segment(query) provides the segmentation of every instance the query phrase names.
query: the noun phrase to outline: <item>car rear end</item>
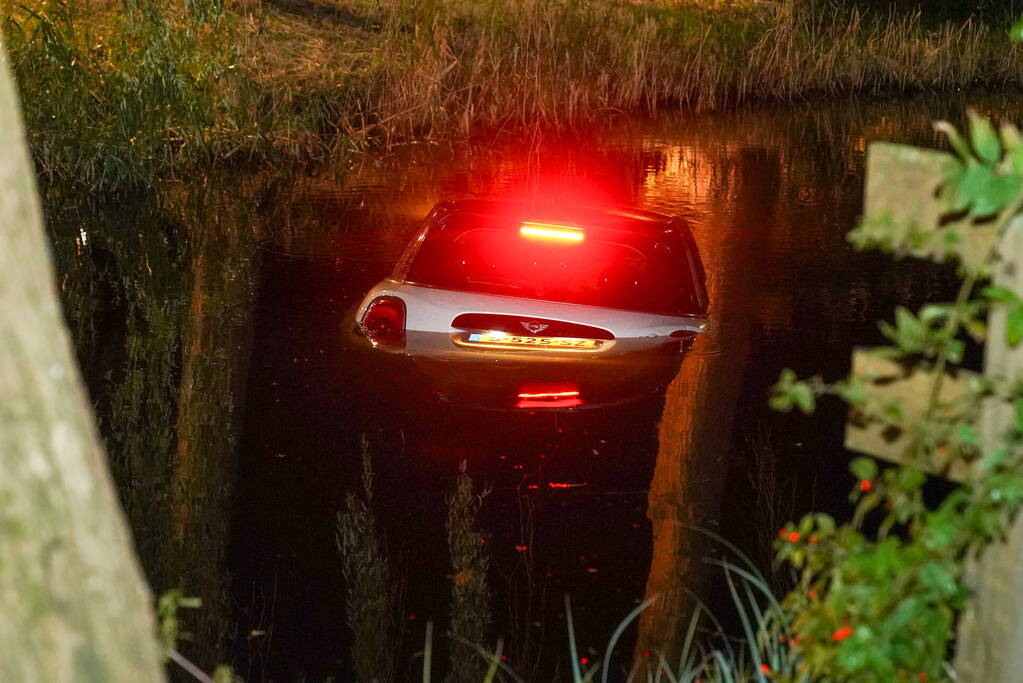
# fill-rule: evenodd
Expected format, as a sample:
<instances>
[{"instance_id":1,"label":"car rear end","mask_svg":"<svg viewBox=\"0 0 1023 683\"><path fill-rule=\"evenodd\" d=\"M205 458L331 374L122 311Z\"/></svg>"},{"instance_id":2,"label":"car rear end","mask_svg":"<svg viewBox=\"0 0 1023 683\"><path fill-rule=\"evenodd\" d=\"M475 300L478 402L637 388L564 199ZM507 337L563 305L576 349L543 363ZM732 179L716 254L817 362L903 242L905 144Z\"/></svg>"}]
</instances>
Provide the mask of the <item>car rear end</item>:
<instances>
[{"instance_id":1,"label":"car rear end","mask_svg":"<svg viewBox=\"0 0 1023 683\"><path fill-rule=\"evenodd\" d=\"M428 373L448 382L454 376L481 377L480 366L489 368L481 392L493 386L520 385L526 398L572 399L570 381L560 379L566 375L589 376L589 383L635 383L646 375L664 376L663 367L677 366L677 357L705 327L706 299L703 270L691 234L683 221L653 214L577 210L537 212L518 205L472 201L438 204L404 254L391 277L370 290L355 314L359 329L374 348L408 356ZM554 378L529 392L529 377Z\"/></svg>"}]
</instances>

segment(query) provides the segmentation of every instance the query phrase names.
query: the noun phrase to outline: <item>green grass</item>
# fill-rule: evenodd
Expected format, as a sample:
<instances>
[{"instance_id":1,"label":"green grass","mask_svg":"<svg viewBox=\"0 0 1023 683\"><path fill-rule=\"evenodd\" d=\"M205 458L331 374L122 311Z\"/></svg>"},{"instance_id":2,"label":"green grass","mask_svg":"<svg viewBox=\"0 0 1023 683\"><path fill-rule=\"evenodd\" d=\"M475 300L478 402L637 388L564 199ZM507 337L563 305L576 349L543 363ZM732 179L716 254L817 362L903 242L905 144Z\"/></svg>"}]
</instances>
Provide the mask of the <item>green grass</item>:
<instances>
[{"instance_id":1,"label":"green grass","mask_svg":"<svg viewBox=\"0 0 1023 683\"><path fill-rule=\"evenodd\" d=\"M570 597L565 595L566 647L572 683L605 683L622 680L638 683L766 683L772 680L784 680L796 683L810 683L793 651L787 617L770 591L764 578L753 568L748 569L728 562L719 562L723 577L729 588L735 609L743 626L742 636L736 638L725 634L718 623L702 604L692 615L685 633L683 648L678 660L670 663L662 654L654 653L648 659L612 666L620 637L631 627L642 612L655 604L659 596L652 596L641 603L619 623L608 642L602 659L584 668L577 649ZM479 664L475 677L463 680L490 682L496 680L524 683L524 679L515 671L502 662L503 641L499 640L493 652L479 643L459 638L458 642L473 650ZM427 625L423 654L422 679L425 683L432 681L433 622ZM702 628L708 616L713 625L711 629Z\"/></svg>"}]
</instances>

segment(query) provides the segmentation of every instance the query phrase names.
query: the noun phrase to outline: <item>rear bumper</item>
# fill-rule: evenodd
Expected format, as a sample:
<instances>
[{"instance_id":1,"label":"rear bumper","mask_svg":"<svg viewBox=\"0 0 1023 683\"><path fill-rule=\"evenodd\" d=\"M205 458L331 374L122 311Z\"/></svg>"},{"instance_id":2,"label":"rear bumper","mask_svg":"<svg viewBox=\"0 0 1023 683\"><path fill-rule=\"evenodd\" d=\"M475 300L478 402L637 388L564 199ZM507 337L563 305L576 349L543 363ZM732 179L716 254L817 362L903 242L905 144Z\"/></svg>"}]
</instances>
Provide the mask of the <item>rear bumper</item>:
<instances>
[{"instance_id":1,"label":"rear bumper","mask_svg":"<svg viewBox=\"0 0 1023 683\"><path fill-rule=\"evenodd\" d=\"M518 411L571 412L624 404L648 399L663 391L678 372L683 358L683 341L662 337L622 338L606 342L595 350L578 350L536 348L520 349L498 349L464 344L464 331L437 332L407 331L404 347L395 349L372 348L368 340L360 333L351 315L343 324L347 345L357 352L365 352L364 370L369 378L367 389L375 393L375 384L389 401L436 401L467 408Z\"/></svg>"}]
</instances>

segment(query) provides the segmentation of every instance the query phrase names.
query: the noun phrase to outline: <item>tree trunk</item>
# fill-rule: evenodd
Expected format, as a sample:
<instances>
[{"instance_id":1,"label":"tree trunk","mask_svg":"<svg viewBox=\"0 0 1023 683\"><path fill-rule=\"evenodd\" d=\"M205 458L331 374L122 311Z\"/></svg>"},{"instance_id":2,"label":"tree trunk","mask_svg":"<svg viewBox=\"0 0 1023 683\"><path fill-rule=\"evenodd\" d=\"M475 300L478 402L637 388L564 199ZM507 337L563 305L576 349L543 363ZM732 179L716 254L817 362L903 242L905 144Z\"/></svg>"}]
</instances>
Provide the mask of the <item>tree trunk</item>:
<instances>
[{"instance_id":1,"label":"tree trunk","mask_svg":"<svg viewBox=\"0 0 1023 683\"><path fill-rule=\"evenodd\" d=\"M0 681L158 681L164 679L148 587L144 583L129 534L113 488L93 418L78 373L59 304L23 129L5 50L0 46L0 225L0 616Z\"/></svg>"}]
</instances>

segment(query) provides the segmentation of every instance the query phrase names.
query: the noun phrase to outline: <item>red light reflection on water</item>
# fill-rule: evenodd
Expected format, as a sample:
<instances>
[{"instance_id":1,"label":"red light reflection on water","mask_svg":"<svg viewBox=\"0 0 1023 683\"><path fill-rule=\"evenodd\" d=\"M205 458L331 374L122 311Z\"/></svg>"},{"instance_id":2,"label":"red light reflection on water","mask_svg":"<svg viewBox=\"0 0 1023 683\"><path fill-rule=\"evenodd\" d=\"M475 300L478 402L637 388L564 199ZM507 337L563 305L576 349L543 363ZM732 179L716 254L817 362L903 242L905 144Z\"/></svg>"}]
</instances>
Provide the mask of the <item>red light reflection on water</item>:
<instances>
[{"instance_id":1,"label":"red light reflection on water","mask_svg":"<svg viewBox=\"0 0 1023 683\"><path fill-rule=\"evenodd\" d=\"M542 408L557 408L581 406L583 402L580 396L580 390L573 384L538 384L536 385L526 385L520 388L516 407L525 409Z\"/></svg>"},{"instance_id":2,"label":"red light reflection on water","mask_svg":"<svg viewBox=\"0 0 1023 683\"><path fill-rule=\"evenodd\" d=\"M518 397L522 399L558 398L573 397L578 397L580 393L579 391L564 391L560 392L523 393L519 393Z\"/></svg>"}]
</instances>

